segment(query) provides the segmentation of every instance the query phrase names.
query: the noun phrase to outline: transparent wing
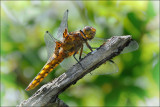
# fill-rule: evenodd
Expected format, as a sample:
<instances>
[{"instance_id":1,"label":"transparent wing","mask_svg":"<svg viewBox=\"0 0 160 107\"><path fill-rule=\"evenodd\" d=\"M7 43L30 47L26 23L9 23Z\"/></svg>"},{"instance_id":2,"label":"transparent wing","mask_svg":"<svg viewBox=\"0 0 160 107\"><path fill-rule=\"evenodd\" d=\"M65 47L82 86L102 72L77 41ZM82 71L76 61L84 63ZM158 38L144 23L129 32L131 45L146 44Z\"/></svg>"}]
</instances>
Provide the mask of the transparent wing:
<instances>
[{"instance_id":1,"label":"transparent wing","mask_svg":"<svg viewBox=\"0 0 160 107\"><path fill-rule=\"evenodd\" d=\"M127 53L137 50L139 47L138 43L134 40L132 40L127 47L125 47L121 53L121 54L126 53Z\"/></svg>"},{"instance_id":2,"label":"transparent wing","mask_svg":"<svg viewBox=\"0 0 160 107\"><path fill-rule=\"evenodd\" d=\"M75 57L71 56L69 57L64 59L60 64L63 69L67 70L75 64L78 62L73 58Z\"/></svg>"},{"instance_id":3,"label":"transparent wing","mask_svg":"<svg viewBox=\"0 0 160 107\"><path fill-rule=\"evenodd\" d=\"M73 56L71 56L69 57L64 59L60 64L63 69L67 70L71 67L77 63L77 62ZM76 59L80 60L79 59L79 56L80 54L79 53L75 55ZM88 54L82 53L82 58ZM80 50L79 49L79 51L80 51Z\"/></svg>"},{"instance_id":4,"label":"transparent wing","mask_svg":"<svg viewBox=\"0 0 160 107\"><path fill-rule=\"evenodd\" d=\"M94 75L106 75L118 72L119 69L118 68L117 64L109 61L106 62L106 63L102 65L98 68L94 70L91 74ZM60 64L63 69L67 70L72 66L78 62L73 58L75 57L72 56L70 57L69 57L65 59L64 60L61 64Z\"/></svg>"},{"instance_id":5,"label":"transparent wing","mask_svg":"<svg viewBox=\"0 0 160 107\"><path fill-rule=\"evenodd\" d=\"M106 75L118 72L119 70L119 69L116 63L110 61L106 61L106 63L101 65L100 67L96 69L92 72L90 73L93 75Z\"/></svg>"},{"instance_id":6,"label":"transparent wing","mask_svg":"<svg viewBox=\"0 0 160 107\"><path fill-rule=\"evenodd\" d=\"M100 67L96 69L92 72L90 73L93 75L106 75L118 72L119 69L116 63L110 61L106 61L106 63L101 65ZM108 39L100 38L95 37L93 40L89 41L88 42L92 48L98 48L99 47L104 43L108 41ZM87 49L87 52L91 52L90 51L87 46L85 46L84 51L85 53ZM90 77L90 74L89 75Z\"/></svg>"},{"instance_id":7,"label":"transparent wing","mask_svg":"<svg viewBox=\"0 0 160 107\"><path fill-rule=\"evenodd\" d=\"M131 52L137 50L139 47L138 43L134 40L132 40L127 47L125 47L121 53L122 54ZM102 44L108 41L108 39L98 38L96 37L92 40L87 42L89 43L91 47L96 48L100 47ZM86 53L90 52L90 51L86 45L84 45L84 51L85 53L88 52Z\"/></svg>"},{"instance_id":8,"label":"transparent wing","mask_svg":"<svg viewBox=\"0 0 160 107\"><path fill-rule=\"evenodd\" d=\"M99 47L104 43L107 42L108 39L101 38L95 37L93 37L95 38L90 41L88 41L89 45L93 48L93 50ZM88 47L84 44L84 48L83 51L84 53L88 53L91 52Z\"/></svg>"},{"instance_id":9,"label":"transparent wing","mask_svg":"<svg viewBox=\"0 0 160 107\"><path fill-rule=\"evenodd\" d=\"M56 41L52 35L47 31L44 36L44 38L46 45L48 57L49 60L50 56L54 53L54 51L56 45Z\"/></svg>"},{"instance_id":10,"label":"transparent wing","mask_svg":"<svg viewBox=\"0 0 160 107\"><path fill-rule=\"evenodd\" d=\"M94 75L105 75L115 73L119 71L119 69L116 63L109 61L106 62L106 63L102 65L98 68L94 70L91 74ZM137 50L139 47L138 43L134 40L132 40L127 47L125 47L123 51L120 53L124 54L122 53L127 53ZM99 45L99 46L103 44L105 42L107 42L107 39L95 38L94 41L91 41L90 44L92 47L95 46Z\"/></svg>"},{"instance_id":11,"label":"transparent wing","mask_svg":"<svg viewBox=\"0 0 160 107\"><path fill-rule=\"evenodd\" d=\"M61 23L56 36L52 37L54 36L52 35L47 31L44 36L44 39L46 44L48 57L49 59L50 57L53 53L56 45L56 41L64 39L63 38L63 33L65 29L68 29L68 10L65 11L65 12Z\"/></svg>"},{"instance_id":12,"label":"transparent wing","mask_svg":"<svg viewBox=\"0 0 160 107\"><path fill-rule=\"evenodd\" d=\"M95 38L87 42L93 46L91 47L96 47L97 48L105 42L107 42L108 39L101 38L95 37L93 37Z\"/></svg>"},{"instance_id":13,"label":"transparent wing","mask_svg":"<svg viewBox=\"0 0 160 107\"><path fill-rule=\"evenodd\" d=\"M63 16L63 18L61 22L60 27L58 29L57 36L56 34L55 38L61 41L63 38L63 33L65 30L66 28L68 31L68 10L66 10Z\"/></svg>"}]
</instances>

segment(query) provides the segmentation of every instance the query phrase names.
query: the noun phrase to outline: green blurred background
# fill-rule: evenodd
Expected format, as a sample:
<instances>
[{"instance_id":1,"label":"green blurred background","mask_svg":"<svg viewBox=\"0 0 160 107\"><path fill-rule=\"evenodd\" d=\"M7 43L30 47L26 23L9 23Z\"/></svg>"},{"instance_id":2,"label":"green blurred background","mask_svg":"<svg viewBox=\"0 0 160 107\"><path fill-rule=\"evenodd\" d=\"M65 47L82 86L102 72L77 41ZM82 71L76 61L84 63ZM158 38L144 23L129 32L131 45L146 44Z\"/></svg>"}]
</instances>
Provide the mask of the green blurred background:
<instances>
[{"instance_id":1,"label":"green blurred background","mask_svg":"<svg viewBox=\"0 0 160 107\"><path fill-rule=\"evenodd\" d=\"M28 92L24 90L41 69L46 62L47 56L44 40L44 34L48 29L51 33L56 32L62 19L63 14L66 9L69 9L69 31L73 31L81 29L86 25L95 27L97 30L96 37L105 38L110 38L111 36L130 35L139 43L139 49L133 52L119 55L113 59L119 68L119 72L111 75L92 76L81 79L77 84L73 85L60 95L59 98L69 105L72 106L149 106L153 105L158 106L159 104L159 1L74 1L59 2L57 1L52 2L50 1L1 1L1 106L14 106L18 104L22 101L30 97L39 87L57 77L53 72L49 74L37 88ZM60 65L53 71L63 71Z\"/></svg>"}]
</instances>

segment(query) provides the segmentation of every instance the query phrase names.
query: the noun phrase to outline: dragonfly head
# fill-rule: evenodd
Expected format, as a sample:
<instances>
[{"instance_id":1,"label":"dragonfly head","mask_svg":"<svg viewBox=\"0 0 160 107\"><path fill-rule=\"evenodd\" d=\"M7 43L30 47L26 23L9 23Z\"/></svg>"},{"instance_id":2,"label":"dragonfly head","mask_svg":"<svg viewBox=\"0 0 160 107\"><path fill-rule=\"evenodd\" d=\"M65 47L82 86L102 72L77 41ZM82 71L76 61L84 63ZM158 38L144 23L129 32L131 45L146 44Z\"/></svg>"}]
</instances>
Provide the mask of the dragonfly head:
<instances>
[{"instance_id":1,"label":"dragonfly head","mask_svg":"<svg viewBox=\"0 0 160 107\"><path fill-rule=\"evenodd\" d=\"M93 39L96 33L96 29L92 27L87 26L83 28L83 31L87 39L89 40Z\"/></svg>"}]
</instances>

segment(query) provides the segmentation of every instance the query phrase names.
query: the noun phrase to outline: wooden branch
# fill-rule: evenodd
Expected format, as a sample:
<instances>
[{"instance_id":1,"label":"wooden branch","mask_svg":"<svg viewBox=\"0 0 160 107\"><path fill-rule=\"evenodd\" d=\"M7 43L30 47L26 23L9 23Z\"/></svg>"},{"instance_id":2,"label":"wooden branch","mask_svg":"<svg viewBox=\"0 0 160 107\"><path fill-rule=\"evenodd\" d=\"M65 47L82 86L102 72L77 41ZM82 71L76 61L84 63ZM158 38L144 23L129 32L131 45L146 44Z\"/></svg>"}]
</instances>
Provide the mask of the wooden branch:
<instances>
[{"instance_id":1,"label":"wooden branch","mask_svg":"<svg viewBox=\"0 0 160 107\"><path fill-rule=\"evenodd\" d=\"M76 84L77 81L83 77L88 73L99 67L102 64L116 56L120 54L120 53L130 42L132 40L130 35L128 36L115 36L110 38L107 42L100 46L100 47L83 58L80 62L82 64L83 68L78 64L78 63L73 66L66 72L61 75L50 82L44 85L33 95L28 99L22 102L21 103L19 106L42 106L55 105L56 107L63 106L67 106L64 102L59 99L58 100L58 95L60 94L69 87L73 84ZM86 69L83 69L84 68Z\"/></svg>"}]
</instances>

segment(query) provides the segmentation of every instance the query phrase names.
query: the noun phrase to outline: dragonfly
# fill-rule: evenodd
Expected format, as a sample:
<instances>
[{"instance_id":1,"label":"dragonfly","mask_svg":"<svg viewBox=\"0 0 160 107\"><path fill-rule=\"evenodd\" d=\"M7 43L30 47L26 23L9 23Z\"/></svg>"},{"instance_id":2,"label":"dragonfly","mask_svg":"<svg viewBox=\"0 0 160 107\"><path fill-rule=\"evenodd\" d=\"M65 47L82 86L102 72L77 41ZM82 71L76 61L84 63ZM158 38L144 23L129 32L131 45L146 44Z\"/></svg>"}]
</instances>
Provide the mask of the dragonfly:
<instances>
[{"instance_id":1,"label":"dragonfly","mask_svg":"<svg viewBox=\"0 0 160 107\"><path fill-rule=\"evenodd\" d=\"M50 31L46 31L44 38L46 44L48 56L48 60L47 62L37 75L28 86L26 89L26 91L32 90L33 89L40 84L41 81L55 68L61 63L62 64L67 65L70 63L73 62L67 57L73 56L74 59L79 63L82 68L83 69L84 69L80 62L78 61L82 59L83 54L83 50L87 47L90 51L93 51L93 48L90 46L89 41L93 40L93 37L94 39L96 34L96 30L94 27L88 26L85 27L81 30L73 32L68 32L68 11L67 9L64 13L63 18L62 20L56 36L52 36L49 32ZM114 70L112 71L117 71L117 68L111 60L110 66L111 70L113 68ZM74 56L77 54L79 54L79 60ZM63 66L63 68L68 68L64 66ZM132 51L133 49L131 48L130 50ZM105 41L107 40L103 40L101 41ZM69 63L67 64L65 64L63 63ZM131 46L132 47L135 45ZM85 43L85 47L84 45ZM65 61L63 60L67 60ZM67 61L68 60L68 62Z\"/></svg>"}]
</instances>

